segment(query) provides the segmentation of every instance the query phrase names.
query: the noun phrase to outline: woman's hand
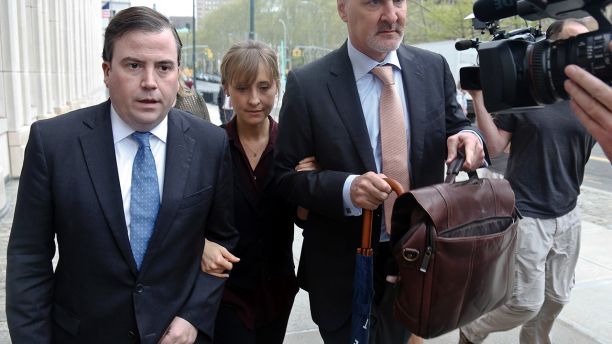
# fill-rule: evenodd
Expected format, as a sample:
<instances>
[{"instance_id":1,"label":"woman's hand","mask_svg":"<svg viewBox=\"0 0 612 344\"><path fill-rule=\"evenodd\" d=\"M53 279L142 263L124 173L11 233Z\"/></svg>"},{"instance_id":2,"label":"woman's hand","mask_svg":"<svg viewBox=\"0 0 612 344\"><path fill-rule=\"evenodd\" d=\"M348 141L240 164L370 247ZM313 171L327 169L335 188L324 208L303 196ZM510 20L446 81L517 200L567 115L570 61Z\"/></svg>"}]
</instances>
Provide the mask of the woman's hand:
<instances>
[{"instance_id":1,"label":"woman's hand","mask_svg":"<svg viewBox=\"0 0 612 344\"><path fill-rule=\"evenodd\" d=\"M217 277L224 278L230 277L227 271L231 271L233 267L233 264L237 263L241 260L232 254L224 247L212 241L205 239L205 244L201 260L201 270L204 272Z\"/></svg>"}]
</instances>

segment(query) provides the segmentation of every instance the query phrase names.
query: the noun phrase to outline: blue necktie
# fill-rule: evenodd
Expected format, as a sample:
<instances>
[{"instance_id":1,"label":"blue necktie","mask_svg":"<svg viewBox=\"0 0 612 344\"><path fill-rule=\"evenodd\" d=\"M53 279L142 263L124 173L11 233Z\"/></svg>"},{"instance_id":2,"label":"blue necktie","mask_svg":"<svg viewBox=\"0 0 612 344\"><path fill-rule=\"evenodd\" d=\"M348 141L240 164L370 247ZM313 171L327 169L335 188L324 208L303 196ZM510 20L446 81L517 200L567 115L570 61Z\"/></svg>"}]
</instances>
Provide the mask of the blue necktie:
<instances>
[{"instance_id":1,"label":"blue necktie","mask_svg":"<svg viewBox=\"0 0 612 344\"><path fill-rule=\"evenodd\" d=\"M131 189L130 214L131 218L130 241L133 255L139 271L156 221L160 203L159 186L157 176L155 161L150 146L149 140L151 132L133 132L132 137L138 142L139 147L133 163Z\"/></svg>"}]
</instances>

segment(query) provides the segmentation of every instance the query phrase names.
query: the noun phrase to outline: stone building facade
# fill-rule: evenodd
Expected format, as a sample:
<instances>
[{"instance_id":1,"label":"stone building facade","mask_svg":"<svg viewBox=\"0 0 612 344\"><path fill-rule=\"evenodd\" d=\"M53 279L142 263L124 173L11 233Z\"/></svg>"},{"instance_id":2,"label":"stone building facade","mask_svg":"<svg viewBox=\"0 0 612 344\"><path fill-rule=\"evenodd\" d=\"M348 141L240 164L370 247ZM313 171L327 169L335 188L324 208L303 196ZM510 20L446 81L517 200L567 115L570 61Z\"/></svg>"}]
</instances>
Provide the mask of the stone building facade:
<instances>
[{"instance_id":1,"label":"stone building facade","mask_svg":"<svg viewBox=\"0 0 612 344\"><path fill-rule=\"evenodd\" d=\"M9 178L19 178L21 170L25 146L28 138L30 125L35 121L60 115L73 110L103 101L106 97L106 90L103 80L101 52L103 43L102 18L100 0L1 0L0 5L0 209L5 209L6 202L5 183Z\"/></svg>"}]
</instances>

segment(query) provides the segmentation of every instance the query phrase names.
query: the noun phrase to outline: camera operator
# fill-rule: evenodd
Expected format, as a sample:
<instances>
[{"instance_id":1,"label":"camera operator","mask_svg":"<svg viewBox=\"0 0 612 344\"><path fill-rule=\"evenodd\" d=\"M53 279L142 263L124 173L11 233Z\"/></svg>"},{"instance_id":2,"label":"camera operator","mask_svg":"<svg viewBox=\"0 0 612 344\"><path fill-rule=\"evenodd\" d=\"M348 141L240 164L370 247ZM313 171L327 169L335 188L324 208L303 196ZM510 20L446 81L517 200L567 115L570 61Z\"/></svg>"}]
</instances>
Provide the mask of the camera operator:
<instances>
[{"instance_id":1,"label":"camera operator","mask_svg":"<svg viewBox=\"0 0 612 344\"><path fill-rule=\"evenodd\" d=\"M460 343L480 343L492 332L508 330L521 325L520 344L550 343L549 334L555 319L568 301L574 278L574 272L579 253L581 224L576 203L584 173L584 166L588 160L595 141L578 121L571 110L568 101L521 113L496 114L494 121L485 108L482 91L471 91L478 126L484 134L491 156L497 156L510 142L511 148L505 177L510 183L516 195L516 206L524 216L518 226L515 285L512 297L502 306L484 315L460 329ZM547 31L547 37L554 40L563 39L589 31L581 22L573 19L553 22Z\"/></svg>"},{"instance_id":2,"label":"camera operator","mask_svg":"<svg viewBox=\"0 0 612 344\"><path fill-rule=\"evenodd\" d=\"M595 138L603 149L608 158L612 163L612 88L596 77L579 67L574 65L570 65L565 68L565 72L569 79L565 83L565 89L571 97L570 105L578 118L585 127ZM609 49L612 51L612 42Z\"/></svg>"}]
</instances>

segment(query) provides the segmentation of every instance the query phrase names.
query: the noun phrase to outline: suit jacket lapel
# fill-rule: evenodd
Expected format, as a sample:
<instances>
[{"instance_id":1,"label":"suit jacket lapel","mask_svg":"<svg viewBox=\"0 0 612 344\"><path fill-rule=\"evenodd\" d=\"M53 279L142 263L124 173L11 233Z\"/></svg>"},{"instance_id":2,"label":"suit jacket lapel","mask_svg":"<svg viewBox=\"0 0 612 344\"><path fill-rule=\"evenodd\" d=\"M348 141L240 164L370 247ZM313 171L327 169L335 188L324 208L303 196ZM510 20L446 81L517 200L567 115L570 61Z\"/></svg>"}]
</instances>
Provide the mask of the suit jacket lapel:
<instances>
[{"instance_id":1,"label":"suit jacket lapel","mask_svg":"<svg viewBox=\"0 0 612 344\"><path fill-rule=\"evenodd\" d=\"M414 174L418 172L416 162L424 161L424 144L426 136L426 125L427 119L424 112L426 107L425 100L427 96L426 90L425 74L421 63L414 62L415 56L406 46L401 45L397 51L402 70L405 98L409 109L410 131L410 135L409 139L410 145L410 153L411 179L414 180Z\"/></svg>"},{"instance_id":2,"label":"suit jacket lapel","mask_svg":"<svg viewBox=\"0 0 612 344\"><path fill-rule=\"evenodd\" d=\"M359 97L351 62L348 56L347 42L342 47L335 52L338 56L330 69L330 77L328 83L328 90L342 120L361 159L366 171L376 171L376 166L364 117Z\"/></svg>"},{"instance_id":3,"label":"suit jacket lapel","mask_svg":"<svg viewBox=\"0 0 612 344\"><path fill-rule=\"evenodd\" d=\"M168 115L168 132L166 146L166 156L164 182L162 201L154 231L148 245L147 252L144 258L141 270L146 269L147 263L151 257L157 253L162 245L164 240L170 229L176 212L184 195L185 186L192 159L195 140L185 134L191 127L172 108Z\"/></svg>"},{"instance_id":4,"label":"suit jacket lapel","mask_svg":"<svg viewBox=\"0 0 612 344\"><path fill-rule=\"evenodd\" d=\"M129 241L123 208L123 203L118 175L110 116L110 100L96 108L97 112L93 113L91 117L84 120L84 125L92 129L80 137L81 146L87 167L99 202L118 247L133 273L137 273L136 265L132 253Z\"/></svg>"}]
</instances>

